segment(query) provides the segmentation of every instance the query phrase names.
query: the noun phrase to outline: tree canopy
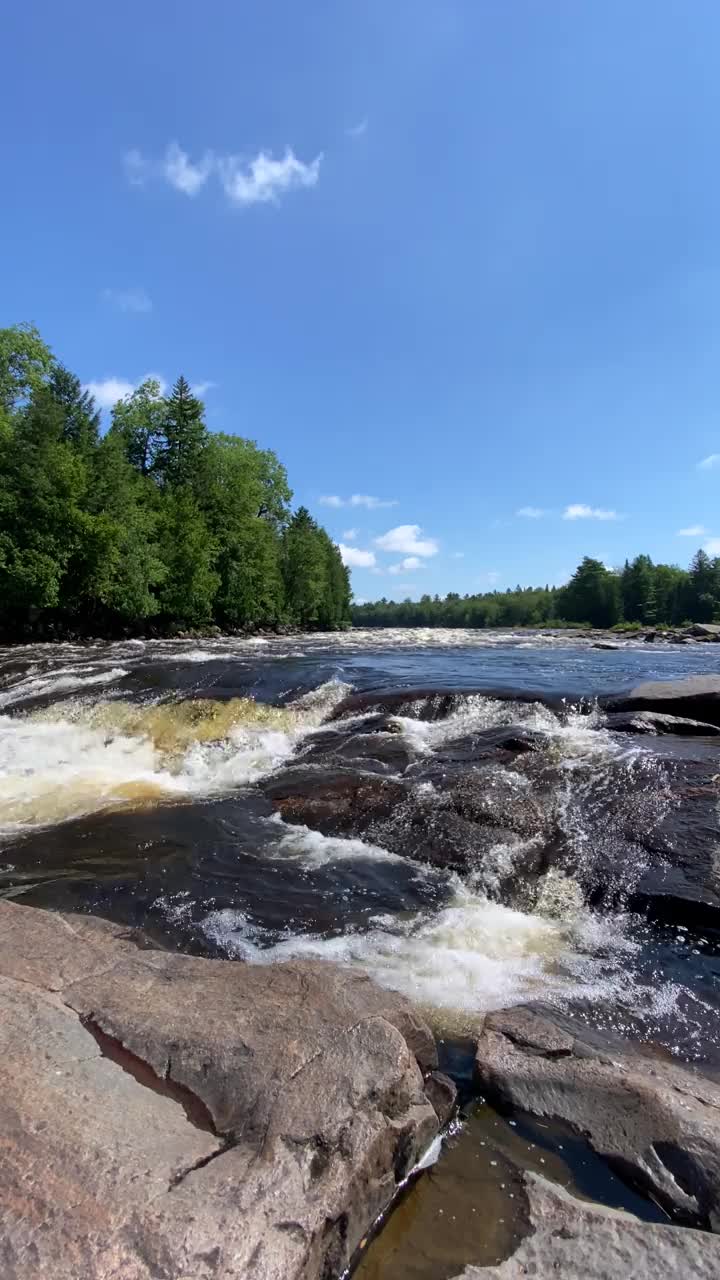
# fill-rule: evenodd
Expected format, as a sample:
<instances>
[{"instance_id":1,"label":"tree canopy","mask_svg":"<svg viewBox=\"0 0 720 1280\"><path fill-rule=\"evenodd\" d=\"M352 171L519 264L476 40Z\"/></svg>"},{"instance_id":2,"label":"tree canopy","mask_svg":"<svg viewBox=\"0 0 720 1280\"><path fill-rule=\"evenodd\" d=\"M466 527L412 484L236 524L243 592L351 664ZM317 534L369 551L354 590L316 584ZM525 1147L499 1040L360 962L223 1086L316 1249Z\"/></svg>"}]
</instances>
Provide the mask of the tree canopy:
<instances>
[{"instance_id":1,"label":"tree canopy","mask_svg":"<svg viewBox=\"0 0 720 1280\"><path fill-rule=\"evenodd\" d=\"M596 559L585 557L565 586L520 588L463 596L453 592L444 597L425 595L417 602L380 600L352 606L353 623L358 626L445 626L469 628L574 625L608 628L625 624L632 626L680 625L684 622L720 620L720 558L711 558L702 550L695 555L687 571L672 565L656 564L645 554L625 563L623 569L611 569Z\"/></svg>"},{"instance_id":2,"label":"tree canopy","mask_svg":"<svg viewBox=\"0 0 720 1280\"><path fill-rule=\"evenodd\" d=\"M337 547L303 507L293 515L286 471L275 454L242 437L208 432L202 402L181 375L167 397L150 378L114 406L105 432L96 403L77 377L57 360L34 327L22 325L0 330L0 627L6 635L61 634L73 629L111 634L217 624L229 629L290 625L333 629L349 624L350 582Z\"/></svg>"}]
</instances>

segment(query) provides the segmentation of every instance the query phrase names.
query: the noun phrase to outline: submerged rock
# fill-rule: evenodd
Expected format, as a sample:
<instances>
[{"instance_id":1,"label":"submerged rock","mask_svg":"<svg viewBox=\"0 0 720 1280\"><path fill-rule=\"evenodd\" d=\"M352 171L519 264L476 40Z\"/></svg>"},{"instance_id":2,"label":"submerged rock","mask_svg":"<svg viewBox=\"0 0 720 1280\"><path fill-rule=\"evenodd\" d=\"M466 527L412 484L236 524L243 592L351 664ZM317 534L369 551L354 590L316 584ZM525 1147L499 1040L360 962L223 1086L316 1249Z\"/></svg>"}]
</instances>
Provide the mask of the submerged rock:
<instances>
[{"instance_id":1,"label":"submerged rock","mask_svg":"<svg viewBox=\"0 0 720 1280\"><path fill-rule=\"evenodd\" d=\"M138 936L93 918L56 915L0 902L0 1116L4 1150L0 1171L0 1266L4 1280L178 1280L312 1280L340 1275L361 1238L436 1134L451 1105L449 1082L435 1073L435 1044L427 1027L402 998L377 988L365 977L313 961L254 967L144 949Z\"/></svg>"},{"instance_id":2,"label":"submerged rock","mask_svg":"<svg viewBox=\"0 0 720 1280\"><path fill-rule=\"evenodd\" d=\"M715 1280L720 1273L720 1239L702 1231L642 1222L628 1213L575 1198L564 1189L535 1174L527 1173L524 1178L524 1188L528 1199L531 1230L511 1257L496 1266L467 1268L456 1280L523 1280L530 1276L540 1280L615 1280L678 1280L692 1277L696 1280Z\"/></svg>"},{"instance_id":3,"label":"submerged rock","mask_svg":"<svg viewBox=\"0 0 720 1280\"><path fill-rule=\"evenodd\" d=\"M626 1044L609 1044L541 1012L520 1008L489 1015L478 1040L476 1062L480 1085L490 1098L537 1115L559 1117L585 1134L594 1150L625 1178L682 1220L720 1231L720 1085L668 1056L644 1054Z\"/></svg>"},{"instance_id":4,"label":"submerged rock","mask_svg":"<svg viewBox=\"0 0 720 1280\"><path fill-rule=\"evenodd\" d=\"M607 728L615 732L628 732L638 734L671 734L681 736L697 736L712 737L720 735L720 727L697 720L655 711L636 711L628 713L612 713L607 716Z\"/></svg>"}]
</instances>

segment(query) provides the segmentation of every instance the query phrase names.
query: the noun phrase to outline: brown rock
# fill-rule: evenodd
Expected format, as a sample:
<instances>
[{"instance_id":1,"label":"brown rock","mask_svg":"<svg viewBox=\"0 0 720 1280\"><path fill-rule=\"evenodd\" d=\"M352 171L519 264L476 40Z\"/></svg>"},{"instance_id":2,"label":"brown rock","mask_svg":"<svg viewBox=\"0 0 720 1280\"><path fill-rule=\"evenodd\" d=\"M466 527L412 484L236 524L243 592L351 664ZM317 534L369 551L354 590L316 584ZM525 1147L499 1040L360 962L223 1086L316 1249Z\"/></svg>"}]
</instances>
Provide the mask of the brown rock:
<instances>
[{"instance_id":1,"label":"brown rock","mask_svg":"<svg viewBox=\"0 0 720 1280\"><path fill-rule=\"evenodd\" d=\"M689 1220L720 1230L720 1085L673 1060L641 1054L625 1044L598 1047L590 1037L578 1037L535 1011L516 1009L487 1017L478 1042L476 1062L481 1085L488 1096L538 1115L559 1117L583 1132L597 1152L664 1206Z\"/></svg>"},{"instance_id":2,"label":"brown rock","mask_svg":"<svg viewBox=\"0 0 720 1280\"><path fill-rule=\"evenodd\" d=\"M536 1280L611 1280L678 1280L692 1277L696 1280L715 1280L720 1273L720 1239L701 1231L641 1222L627 1213L576 1199L564 1189L537 1175L528 1173L525 1178L532 1230L512 1256L498 1266L469 1267L455 1280L524 1280L531 1276Z\"/></svg>"},{"instance_id":3,"label":"brown rock","mask_svg":"<svg viewBox=\"0 0 720 1280\"><path fill-rule=\"evenodd\" d=\"M360 1239L437 1133L438 1082L425 1087L424 1074L436 1066L435 1045L426 1026L400 997L380 990L364 977L317 962L256 967L141 949L134 933L88 918L67 918L0 902L0 1275L6 1280L281 1280L339 1276Z\"/></svg>"}]
</instances>

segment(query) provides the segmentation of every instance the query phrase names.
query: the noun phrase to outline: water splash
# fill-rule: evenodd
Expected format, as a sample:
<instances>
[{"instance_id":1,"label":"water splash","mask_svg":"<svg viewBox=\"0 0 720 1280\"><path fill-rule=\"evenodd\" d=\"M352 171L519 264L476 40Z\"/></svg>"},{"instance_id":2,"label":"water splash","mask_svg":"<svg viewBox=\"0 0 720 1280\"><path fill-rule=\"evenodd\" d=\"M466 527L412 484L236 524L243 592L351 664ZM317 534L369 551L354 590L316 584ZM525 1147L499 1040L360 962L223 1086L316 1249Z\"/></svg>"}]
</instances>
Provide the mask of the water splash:
<instances>
[{"instance_id":1,"label":"water splash","mask_svg":"<svg viewBox=\"0 0 720 1280\"><path fill-rule=\"evenodd\" d=\"M118 700L92 702L76 698L27 715L0 716L0 831L12 833L21 828L57 823L93 812L129 806L142 808L164 801L221 793L252 782L286 761L306 733L316 727L348 692L348 686L334 679L284 709L265 706L245 697L222 702L205 699L139 705Z\"/></svg>"}]
</instances>

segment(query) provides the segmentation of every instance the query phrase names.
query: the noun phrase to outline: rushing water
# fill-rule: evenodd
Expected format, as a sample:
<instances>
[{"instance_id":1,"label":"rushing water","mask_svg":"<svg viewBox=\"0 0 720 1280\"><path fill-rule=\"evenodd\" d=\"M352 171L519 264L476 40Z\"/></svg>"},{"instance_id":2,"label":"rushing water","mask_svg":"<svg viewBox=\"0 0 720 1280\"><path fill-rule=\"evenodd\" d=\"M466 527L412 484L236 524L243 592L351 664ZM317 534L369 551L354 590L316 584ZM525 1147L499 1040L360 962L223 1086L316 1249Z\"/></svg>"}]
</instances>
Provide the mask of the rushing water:
<instances>
[{"instance_id":1,"label":"rushing water","mask_svg":"<svg viewBox=\"0 0 720 1280\"><path fill-rule=\"evenodd\" d=\"M329 717L350 691L424 687L534 690L575 699L630 686L642 678L671 678L716 668L714 648L625 644L615 652L600 652L579 636L433 631L352 632L344 635L21 647L0 651L0 892L40 905L94 912L142 925L164 943L262 964L306 954L357 966L418 1002L440 1031L465 1032L480 1012L535 997L573 1004L591 1021L655 1036L683 1055L713 1057L717 970L713 938L680 928L653 926L621 910L597 912L571 876L548 873L532 904L511 903L501 889L536 834L487 848L481 870L460 870L421 863L365 838L325 835L274 816L257 783L300 756L322 726L330 738L348 724ZM594 717L473 697L459 698L445 717L428 723L408 708L393 726L415 769L432 766L449 743L476 731L517 721L545 738L547 760L562 769L551 796L553 819L580 858L591 858L615 833L598 825L598 778L613 765L636 779L632 801L655 819L672 800L655 764L656 744L608 733ZM496 768L486 803L503 807L535 803L534 780L517 769ZM713 744L677 742L664 751L717 752ZM419 784L430 812L436 802L433 782Z\"/></svg>"}]
</instances>

